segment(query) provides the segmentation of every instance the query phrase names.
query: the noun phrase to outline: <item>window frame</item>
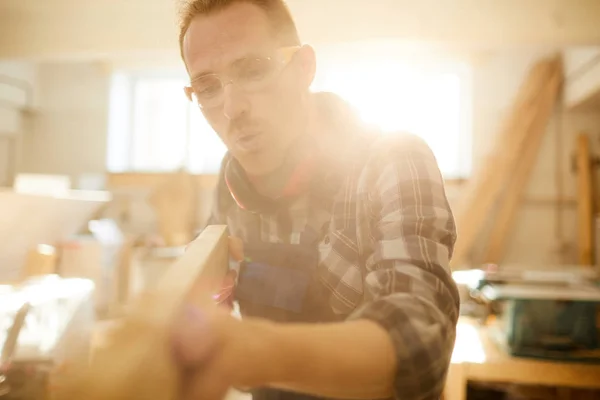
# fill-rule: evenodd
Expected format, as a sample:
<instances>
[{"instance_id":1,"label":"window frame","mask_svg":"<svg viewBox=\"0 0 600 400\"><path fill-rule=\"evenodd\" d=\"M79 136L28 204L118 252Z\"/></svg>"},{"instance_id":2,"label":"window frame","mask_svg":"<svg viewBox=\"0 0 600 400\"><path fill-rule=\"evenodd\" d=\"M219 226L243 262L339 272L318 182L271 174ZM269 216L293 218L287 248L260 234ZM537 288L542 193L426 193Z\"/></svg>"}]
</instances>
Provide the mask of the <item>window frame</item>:
<instances>
[{"instance_id":1,"label":"window frame","mask_svg":"<svg viewBox=\"0 0 600 400\"><path fill-rule=\"evenodd\" d=\"M186 72L175 68L142 68L115 70L111 78L107 148L106 163L107 171L112 174L127 173L166 173L171 171L164 169L135 168L134 163L135 133L135 123L134 112L138 100L135 95L136 86L142 80L181 80L181 96L185 98L184 87L187 83L188 78ZM473 129L472 116L473 110L472 69L470 65L460 60L449 59L427 64L438 72L455 74L460 82L460 106L458 143L457 147L459 152L458 157L457 171L452 173L442 172L444 179L453 181L467 179L471 176L473 155L472 148ZM191 169L190 161L193 156L191 151L192 119L191 112L202 112L191 103L186 110L186 133L185 137L186 145L182 166L187 169ZM336 58L330 57L336 60L336 64L341 65L345 62L353 62L348 53L343 53L342 57ZM119 126L119 122L115 120L115 112L125 116L126 123ZM191 171L196 174L215 175L217 171ZM127 86L116 87L118 79L127 81ZM118 106L126 103L125 109L115 110ZM123 89L127 92L126 99L117 97L123 97Z\"/></svg>"}]
</instances>

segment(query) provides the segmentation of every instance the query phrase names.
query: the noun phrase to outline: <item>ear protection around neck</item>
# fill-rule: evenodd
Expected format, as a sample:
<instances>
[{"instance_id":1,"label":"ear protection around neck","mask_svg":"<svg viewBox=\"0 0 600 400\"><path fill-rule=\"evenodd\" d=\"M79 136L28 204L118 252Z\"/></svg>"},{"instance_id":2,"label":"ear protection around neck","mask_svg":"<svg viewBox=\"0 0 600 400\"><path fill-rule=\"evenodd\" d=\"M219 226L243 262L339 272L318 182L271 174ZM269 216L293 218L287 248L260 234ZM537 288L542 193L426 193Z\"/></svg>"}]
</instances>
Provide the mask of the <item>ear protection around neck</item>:
<instances>
[{"instance_id":1,"label":"ear protection around neck","mask_svg":"<svg viewBox=\"0 0 600 400\"><path fill-rule=\"evenodd\" d=\"M228 160L224 167L224 177L225 183L233 199L240 208L255 213L273 213L289 203L308 190L312 181L317 168L317 161L315 156L309 156L297 165L290 176L288 176L280 196L273 198L263 195L256 190L242 167L236 159L232 157Z\"/></svg>"}]
</instances>

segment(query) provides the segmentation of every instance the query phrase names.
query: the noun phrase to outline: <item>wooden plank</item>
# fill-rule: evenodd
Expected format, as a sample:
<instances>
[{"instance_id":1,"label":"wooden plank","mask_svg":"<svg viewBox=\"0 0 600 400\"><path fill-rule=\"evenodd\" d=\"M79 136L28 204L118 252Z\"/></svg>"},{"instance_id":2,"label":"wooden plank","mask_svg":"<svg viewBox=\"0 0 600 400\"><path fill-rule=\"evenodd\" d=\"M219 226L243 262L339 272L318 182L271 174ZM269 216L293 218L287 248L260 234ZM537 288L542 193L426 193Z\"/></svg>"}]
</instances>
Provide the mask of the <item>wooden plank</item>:
<instances>
[{"instance_id":1,"label":"wooden plank","mask_svg":"<svg viewBox=\"0 0 600 400\"><path fill-rule=\"evenodd\" d=\"M483 263L500 263L505 251L507 242L523 197L524 192L530 179L531 173L536 163L539 152L553 108L552 107L556 102L562 80L562 70L557 68L551 80L540 95L540 106L537 112L536 120L530 131L526 140L525 147L517 163L517 170L509 183L495 216L491 233L487 242L487 250L484 254Z\"/></svg>"},{"instance_id":2,"label":"wooden plank","mask_svg":"<svg viewBox=\"0 0 600 400\"><path fill-rule=\"evenodd\" d=\"M520 153L527 129L533 122L532 106L530 101L525 101L519 106L515 107L514 115L508 122L499 137L494 152L487 156L485 162L475 174L464 192L460 207L457 213L457 224L459 233L452 261L453 266L461 266L469 261L470 253L476 240L481 234L485 221L489 219L491 210L509 177L512 173L511 165L516 159L515 155ZM540 89L536 87L530 90L537 93ZM530 76L529 80L535 80L536 76ZM531 83L525 86L531 88Z\"/></svg>"},{"instance_id":3,"label":"wooden plank","mask_svg":"<svg viewBox=\"0 0 600 400\"><path fill-rule=\"evenodd\" d=\"M467 372L468 364L464 363L458 363L450 365L442 399L443 400L467 400Z\"/></svg>"},{"instance_id":4,"label":"wooden plank","mask_svg":"<svg viewBox=\"0 0 600 400\"><path fill-rule=\"evenodd\" d=\"M108 173L106 185L109 190L128 188L153 188L158 186L164 182L172 173L146 173L128 172L126 173ZM212 190L217 186L218 180L218 174L199 174L193 176L198 186L199 190Z\"/></svg>"},{"instance_id":5,"label":"wooden plank","mask_svg":"<svg viewBox=\"0 0 600 400\"><path fill-rule=\"evenodd\" d=\"M577 166L578 213L579 239L579 262L583 265L593 265L593 204L591 165L589 137L585 134L579 134L577 138L576 152Z\"/></svg>"},{"instance_id":6,"label":"wooden plank","mask_svg":"<svg viewBox=\"0 0 600 400\"><path fill-rule=\"evenodd\" d=\"M106 186L108 190L135 189L151 189L156 187L163 183L167 177L171 175L170 173L148 173L127 172L123 173L106 173ZM197 185L199 191L211 191L215 189L218 183L219 178L218 174L192 174ZM463 178L445 178L444 182L446 186L458 186L467 181Z\"/></svg>"},{"instance_id":7,"label":"wooden plank","mask_svg":"<svg viewBox=\"0 0 600 400\"><path fill-rule=\"evenodd\" d=\"M112 333L105 346L96 351L89 366L71 370L58 380L57 399L62 400L82 399L91 400L173 400L177 399L178 381L178 371L173 359L169 339L172 321L184 301L192 297L194 303L213 304L212 295L219 285L228 269L228 239L226 226L208 226L189 247L186 253L173 264L163 276L155 292L143 295L132 305L119 325Z\"/></svg>"},{"instance_id":8,"label":"wooden plank","mask_svg":"<svg viewBox=\"0 0 600 400\"><path fill-rule=\"evenodd\" d=\"M511 114L498 137L498 142L493 151L485 160L483 164L476 172L464 191L461 206L456 213L456 219L458 231L458 237L454 251L452 265L454 269L469 267L468 263L474 243L481 234L485 223L489 218L494 207L510 179L514 177L516 165L531 129L535 126L537 114L542 105L539 100L539 94L543 92L554 75L554 71L561 66L560 57L552 57L538 62L531 70L521 88Z\"/></svg>"}]
</instances>

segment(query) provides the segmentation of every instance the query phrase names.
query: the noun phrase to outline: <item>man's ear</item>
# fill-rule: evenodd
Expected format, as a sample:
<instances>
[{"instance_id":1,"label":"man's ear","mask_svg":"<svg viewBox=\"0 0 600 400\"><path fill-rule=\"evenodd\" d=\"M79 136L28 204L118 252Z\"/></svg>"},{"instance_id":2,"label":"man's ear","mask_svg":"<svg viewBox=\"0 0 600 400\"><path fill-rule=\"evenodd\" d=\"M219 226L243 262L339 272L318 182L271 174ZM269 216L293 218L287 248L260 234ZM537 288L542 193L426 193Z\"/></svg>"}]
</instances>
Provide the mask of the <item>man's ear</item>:
<instances>
[{"instance_id":1,"label":"man's ear","mask_svg":"<svg viewBox=\"0 0 600 400\"><path fill-rule=\"evenodd\" d=\"M315 52L312 46L308 45L304 45L295 53L293 61L299 73L299 77L301 81L302 86L308 90L312 84L314 80L316 72L316 57Z\"/></svg>"}]
</instances>

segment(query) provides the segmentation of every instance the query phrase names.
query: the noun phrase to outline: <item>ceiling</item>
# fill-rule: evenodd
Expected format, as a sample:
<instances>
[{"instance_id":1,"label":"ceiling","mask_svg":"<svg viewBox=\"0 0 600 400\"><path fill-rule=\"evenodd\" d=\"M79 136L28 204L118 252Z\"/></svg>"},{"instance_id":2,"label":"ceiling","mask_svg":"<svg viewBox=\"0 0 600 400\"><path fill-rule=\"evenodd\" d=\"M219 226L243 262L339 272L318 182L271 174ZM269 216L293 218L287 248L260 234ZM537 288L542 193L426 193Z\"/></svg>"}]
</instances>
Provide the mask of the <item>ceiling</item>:
<instances>
[{"instance_id":1,"label":"ceiling","mask_svg":"<svg viewBox=\"0 0 600 400\"><path fill-rule=\"evenodd\" d=\"M447 46L483 49L511 46L559 46L600 44L600 0L370 0L288 0L290 7L297 21L303 40L310 43L339 42L383 38L413 42L424 42ZM110 54L129 54L139 52L174 52L177 47L176 12L175 0L0 0L0 59L51 59L63 57L86 57Z\"/></svg>"}]
</instances>

